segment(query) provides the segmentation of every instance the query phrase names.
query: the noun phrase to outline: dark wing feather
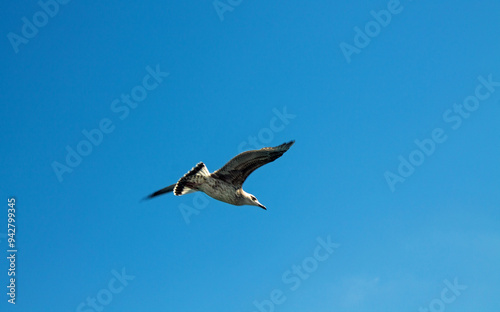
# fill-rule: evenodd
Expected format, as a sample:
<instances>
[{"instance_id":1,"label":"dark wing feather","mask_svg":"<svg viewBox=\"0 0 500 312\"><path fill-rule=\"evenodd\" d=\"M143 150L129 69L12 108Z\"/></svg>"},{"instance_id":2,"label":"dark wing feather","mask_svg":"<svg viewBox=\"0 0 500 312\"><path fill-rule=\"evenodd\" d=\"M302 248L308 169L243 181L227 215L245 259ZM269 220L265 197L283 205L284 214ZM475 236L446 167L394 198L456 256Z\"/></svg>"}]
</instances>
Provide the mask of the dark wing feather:
<instances>
[{"instance_id":1,"label":"dark wing feather","mask_svg":"<svg viewBox=\"0 0 500 312\"><path fill-rule=\"evenodd\" d=\"M171 184L173 185L168 186L153 193L144 198L143 200L150 199L157 196L167 193L172 192L174 189L176 184Z\"/></svg>"},{"instance_id":2,"label":"dark wing feather","mask_svg":"<svg viewBox=\"0 0 500 312\"><path fill-rule=\"evenodd\" d=\"M212 177L220 179L239 187L241 187L248 176L254 171L260 167L275 160L280 157L293 145L295 141L290 141L290 142L282 144L276 147L268 147L257 150L248 151L241 153L233 158L221 168L213 173Z\"/></svg>"}]
</instances>

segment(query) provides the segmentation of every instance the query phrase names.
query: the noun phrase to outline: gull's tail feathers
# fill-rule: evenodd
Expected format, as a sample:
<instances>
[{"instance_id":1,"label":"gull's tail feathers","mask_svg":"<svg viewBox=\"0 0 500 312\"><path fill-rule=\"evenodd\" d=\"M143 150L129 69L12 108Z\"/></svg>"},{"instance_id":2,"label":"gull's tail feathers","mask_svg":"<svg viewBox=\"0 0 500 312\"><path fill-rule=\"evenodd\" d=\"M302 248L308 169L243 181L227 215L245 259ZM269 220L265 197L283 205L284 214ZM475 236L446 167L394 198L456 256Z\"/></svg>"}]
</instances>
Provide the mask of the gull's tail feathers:
<instances>
[{"instance_id":1,"label":"gull's tail feathers","mask_svg":"<svg viewBox=\"0 0 500 312\"><path fill-rule=\"evenodd\" d=\"M198 191L196 188L196 181L198 177L209 176L210 174L207 168L203 162L199 162L199 163L183 176L177 183L173 191L175 196L179 196L191 193Z\"/></svg>"}]
</instances>

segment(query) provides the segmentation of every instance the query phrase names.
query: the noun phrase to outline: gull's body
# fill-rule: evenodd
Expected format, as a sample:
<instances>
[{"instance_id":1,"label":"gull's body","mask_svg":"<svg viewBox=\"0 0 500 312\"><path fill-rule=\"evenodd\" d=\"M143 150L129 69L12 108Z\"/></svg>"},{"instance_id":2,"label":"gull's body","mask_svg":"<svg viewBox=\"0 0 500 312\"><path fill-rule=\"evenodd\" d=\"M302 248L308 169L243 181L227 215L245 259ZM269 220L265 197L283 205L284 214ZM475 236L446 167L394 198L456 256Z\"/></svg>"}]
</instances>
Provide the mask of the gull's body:
<instances>
[{"instance_id":1,"label":"gull's body","mask_svg":"<svg viewBox=\"0 0 500 312\"><path fill-rule=\"evenodd\" d=\"M166 187L148 196L147 198L152 198L165 193L172 192L177 196L183 195L198 191L204 192L211 197L220 201L235 205L252 205L267 209L254 196L244 191L242 186L247 177L255 170L260 167L281 157L294 143L294 140L275 147L270 147L244 152L234 157L220 169L210 174L204 163L200 162L181 178L177 183Z\"/></svg>"}]
</instances>

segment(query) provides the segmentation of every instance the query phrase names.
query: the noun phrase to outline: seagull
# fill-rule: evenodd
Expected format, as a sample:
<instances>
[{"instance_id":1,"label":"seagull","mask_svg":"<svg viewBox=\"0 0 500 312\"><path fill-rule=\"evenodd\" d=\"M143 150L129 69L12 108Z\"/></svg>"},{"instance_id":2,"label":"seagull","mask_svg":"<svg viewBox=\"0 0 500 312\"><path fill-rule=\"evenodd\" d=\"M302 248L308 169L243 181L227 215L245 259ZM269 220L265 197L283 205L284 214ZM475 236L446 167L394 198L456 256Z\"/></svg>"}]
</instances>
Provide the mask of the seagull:
<instances>
[{"instance_id":1,"label":"seagull","mask_svg":"<svg viewBox=\"0 0 500 312\"><path fill-rule=\"evenodd\" d=\"M204 163L200 162L175 183L149 195L144 199L150 199L163 194L171 192L178 196L200 191L217 200L237 206L246 205L258 206L263 209L267 208L259 202L255 196L246 192L241 188L247 178L253 171L266 164L272 162L280 157L296 142L293 140L275 147L269 147L243 152L234 157L221 168L211 174Z\"/></svg>"}]
</instances>

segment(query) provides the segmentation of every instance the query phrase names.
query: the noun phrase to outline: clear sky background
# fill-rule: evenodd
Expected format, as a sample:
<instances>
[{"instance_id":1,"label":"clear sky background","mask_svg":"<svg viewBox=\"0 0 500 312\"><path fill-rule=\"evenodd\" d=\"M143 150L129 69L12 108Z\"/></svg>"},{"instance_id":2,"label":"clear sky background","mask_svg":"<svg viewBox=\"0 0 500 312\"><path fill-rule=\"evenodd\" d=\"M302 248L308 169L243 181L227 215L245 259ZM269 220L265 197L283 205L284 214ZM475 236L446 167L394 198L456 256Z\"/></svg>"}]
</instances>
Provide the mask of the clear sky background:
<instances>
[{"instance_id":1,"label":"clear sky background","mask_svg":"<svg viewBox=\"0 0 500 312\"><path fill-rule=\"evenodd\" d=\"M219 14L211 1L90 1L75 1L45 8L54 16L46 17L37 1L5 1L0 14L0 56L2 79L0 94L0 169L1 311L380 311L498 311L500 270L500 121L500 2L496 1L388 1L220 1ZM277 145L293 139L297 142L283 157L253 173L243 187L268 207L267 211L251 206L236 207L214 200L203 194L176 197L171 194L140 203L143 196L173 183L201 160L213 172L243 149ZM7 303L7 199L13 196L17 199L16 306ZM79 160L68 156L68 149L88 154ZM89 144L83 132L92 132L98 145ZM121 97L132 93L130 106ZM320 241L338 244L328 249ZM422 152L414 141L424 142ZM96 134L100 126L108 133Z\"/></svg>"}]
</instances>

